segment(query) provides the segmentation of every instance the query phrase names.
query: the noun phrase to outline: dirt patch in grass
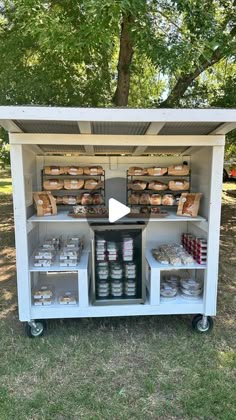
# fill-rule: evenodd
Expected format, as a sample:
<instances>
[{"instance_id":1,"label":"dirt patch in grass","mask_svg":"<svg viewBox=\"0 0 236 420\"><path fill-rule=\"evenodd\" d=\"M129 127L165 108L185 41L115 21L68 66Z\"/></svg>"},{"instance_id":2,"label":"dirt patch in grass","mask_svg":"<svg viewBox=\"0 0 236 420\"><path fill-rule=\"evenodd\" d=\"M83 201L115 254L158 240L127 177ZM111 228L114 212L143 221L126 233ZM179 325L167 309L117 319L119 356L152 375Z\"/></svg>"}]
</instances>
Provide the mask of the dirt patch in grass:
<instances>
[{"instance_id":1,"label":"dirt patch in grass","mask_svg":"<svg viewBox=\"0 0 236 420\"><path fill-rule=\"evenodd\" d=\"M218 312L215 322L215 327L210 335L198 335L192 332L190 326L191 316L140 317L72 320L52 320L48 322L48 334L38 339L32 340L25 337L22 324L18 322L16 299L14 236L12 207L10 195L5 195L0 201L1 244L0 253L0 372L1 379L0 390L0 420L25 420L112 419L164 419L213 419L232 420L236 419L235 404L235 372L236 364L235 347L236 343L235 318L236 265L235 254L236 238L235 231L236 209L236 200L223 194L219 277Z\"/></svg>"}]
</instances>

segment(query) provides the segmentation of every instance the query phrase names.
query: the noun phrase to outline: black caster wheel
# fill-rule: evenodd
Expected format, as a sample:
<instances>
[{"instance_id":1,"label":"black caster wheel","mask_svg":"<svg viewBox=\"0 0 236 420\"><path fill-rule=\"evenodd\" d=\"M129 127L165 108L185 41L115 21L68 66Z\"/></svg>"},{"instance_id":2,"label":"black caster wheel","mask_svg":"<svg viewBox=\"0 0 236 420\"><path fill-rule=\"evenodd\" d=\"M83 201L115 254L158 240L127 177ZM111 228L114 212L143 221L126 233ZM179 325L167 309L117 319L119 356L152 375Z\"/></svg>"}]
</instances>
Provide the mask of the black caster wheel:
<instances>
[{"instance_id":1,"label":"black caster wheel","mask_svg":"<svg viewBox=\"0 0 236 420\"><path fill-rule=\"evenodd\" d=\"M205 317L207 318L204 326L203 320L203 316L201 314L197 314L199 315L194 316L192 320L192 328L199 333L206 333L210 332L213 328L213 319L209 316Z\"/></svg>"},{"instance_id":2,"label":"black caster wheel","mask_svg":"<svg viewBox=\"0 0 236 420\"><path fill-rule=\"evenodd\" d=\"M31 325L27 323L25 328L27 336L31 338L39 337L43 335L45 331L46 327L46 322L43 320L36 320L35 322L34 320L34 325Z\"/></svg>"}]
</instances>

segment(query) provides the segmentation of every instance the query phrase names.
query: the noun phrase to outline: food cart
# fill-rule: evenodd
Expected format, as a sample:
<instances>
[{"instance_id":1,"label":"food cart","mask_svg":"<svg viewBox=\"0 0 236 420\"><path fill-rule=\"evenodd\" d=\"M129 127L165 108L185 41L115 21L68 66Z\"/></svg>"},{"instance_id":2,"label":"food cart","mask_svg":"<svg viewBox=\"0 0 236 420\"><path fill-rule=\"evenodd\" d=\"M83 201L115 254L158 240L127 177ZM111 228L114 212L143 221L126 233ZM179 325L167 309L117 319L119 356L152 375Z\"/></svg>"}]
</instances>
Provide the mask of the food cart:
<instances>
[{"instance_id":1,"label":"food cart","mask_svg":"<svg viewBox=\"0 0 236 420\"><path fill-rule=\"evenodd\" d=\"M209 332L213 324L212 317L216 314L221 197L225 134L235 128L235 110L213 109L109 109L12 106L0 108L0 124L9 132L13 189L19 320L26 323L27 334L33 338L44 333L46 319L69 318L193 314L192 326L196 331ZM116 213L115 222L111 222L109 212L116 212L116 207L109 207L112 199L128 208L126 216L120 217ZM190 199L194 200L199 194L197 213L180 212L179 205L186 206Z\"/></svg>"}]
</instances>

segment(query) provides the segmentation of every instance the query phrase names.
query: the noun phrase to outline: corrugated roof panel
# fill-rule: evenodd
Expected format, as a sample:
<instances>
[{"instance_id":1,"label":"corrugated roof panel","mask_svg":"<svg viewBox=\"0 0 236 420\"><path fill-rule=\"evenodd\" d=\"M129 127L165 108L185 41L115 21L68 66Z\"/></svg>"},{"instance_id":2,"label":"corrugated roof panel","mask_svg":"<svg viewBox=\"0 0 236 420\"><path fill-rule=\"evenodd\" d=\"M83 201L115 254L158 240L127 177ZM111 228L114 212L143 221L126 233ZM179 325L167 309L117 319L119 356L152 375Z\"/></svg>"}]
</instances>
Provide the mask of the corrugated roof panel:
<instances>
[{"instance_id":1,"label":"corrugated roof panel","mask_svg":"<svg viewBox=\"0 0 236 420\"><path fill-rule=\"evenodd\" d=\"M79 128L77 122L71 121L50 121L30 120L18 120L14 122L21 127L20 128L25 132L32 133L41 133L72 134L78 134L80 133Z\"/></svg>"},{"instance_id":2,"label":"corrugated roof panel","mask_svg":"<svg viewBox=\"0 0 236 420\"><path fill-rule=\"evenodd\" d=\"M206 135L210 133L212 131L219 126L219 123L213 122L168 122L164 126L159 133L159 135Z\"/></svg>"},{"instance_id":3,"label":"corrugated roof panel","mask_svg":"<svg viewBox=\"0 0 236 420\"><path fill-rule=\"evenodd\" d=\"M135 146L106 146L100 145L102 146L94 146L94 153L97 154L131 154L134 152L135 148Z\"/></svg>"},{"instance_id":4,"label":"corrugated roof panel","mask_svg":"<svg viewBox=\"0 0 236 420\"><path fill-rule=\"evenodd\" d=\"M150 124L151 123L143 122L119 122L113 121L115 122L92 122L92 133L95 134L102 134L133 135L144 135L147 130Z\"/></svg>"},{"instance_id":5,"label":"corrugated roof panel","mask_svg":"<svg viewBox=\"0 0 236 420\"><path fill-rule=\"evenodd\" d=\"M40 147L43 151L44 153L67 154L86 154L84 146L78 145L40 145Z\"/></svg>"}]
</instances>

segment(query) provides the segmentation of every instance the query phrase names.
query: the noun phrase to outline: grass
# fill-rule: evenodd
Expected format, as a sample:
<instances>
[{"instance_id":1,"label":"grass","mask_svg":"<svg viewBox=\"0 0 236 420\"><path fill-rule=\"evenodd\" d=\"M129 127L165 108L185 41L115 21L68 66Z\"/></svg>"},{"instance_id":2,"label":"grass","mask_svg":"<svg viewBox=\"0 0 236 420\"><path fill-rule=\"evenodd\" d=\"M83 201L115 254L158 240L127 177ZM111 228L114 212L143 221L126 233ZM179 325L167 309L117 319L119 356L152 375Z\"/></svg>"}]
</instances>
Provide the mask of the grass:
<instances>
[{"instance_id":1,"label":"grass","mask_svg":"<svg viewBox=\"0 0 236 420\"><path fill-rule=\"evenodd\" d=\"M215 327L210 335L197 335L190 330L190 316L141 317L73 320L52 320L48 322L48 334L39 339L31 340L25 336L23 326L17 319L16 297L13 215L9 183L5 194L4 182L9 182L6 175L0 188L0 221L1 225L0 274L0 420L16 420L124 419L203 419L232 420L236 419L235 400L236 337L234 324L235 314L234 298L236 287L236 261L235 257L236 237L233 221L236 216L235 199L223 196L218 313L215 322Z\"/></svg>"}]
</instances>

